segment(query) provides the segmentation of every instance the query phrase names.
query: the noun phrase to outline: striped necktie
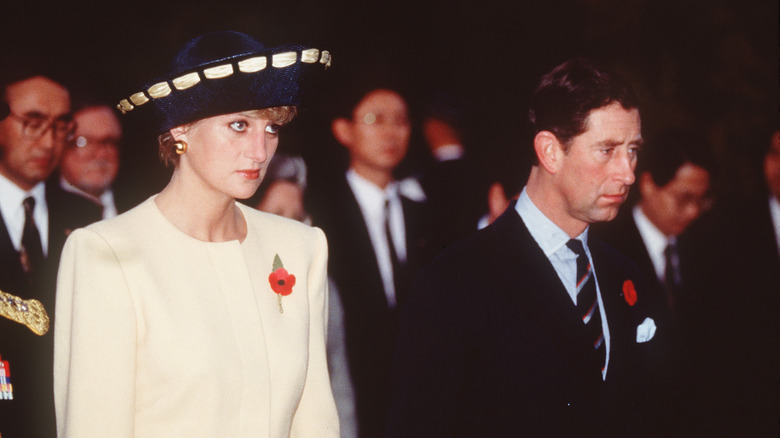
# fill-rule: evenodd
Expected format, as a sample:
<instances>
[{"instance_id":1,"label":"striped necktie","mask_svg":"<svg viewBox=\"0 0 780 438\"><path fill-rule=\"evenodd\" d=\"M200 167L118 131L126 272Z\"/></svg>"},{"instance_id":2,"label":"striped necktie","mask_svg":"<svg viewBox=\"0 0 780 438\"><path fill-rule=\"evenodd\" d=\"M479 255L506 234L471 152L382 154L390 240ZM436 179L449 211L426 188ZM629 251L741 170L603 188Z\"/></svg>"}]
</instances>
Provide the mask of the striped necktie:
<instances>
[{"instance_id":1,"label":"striped necktie","mask_svg":"<svg viewBox=\"0 0 780 438\"><path fill-rule=\"evenodd\" d=\"M571 239L567 242L567 246L577 255L577 301L576 308L586 328L588 336L592 343L597 355L597 358L603 372L606 359L606 349L603 332L602 322L597 299L596 288L596 283L591 264L584 250L582 243L576 239Z\"/></svg>"}]
</instances>

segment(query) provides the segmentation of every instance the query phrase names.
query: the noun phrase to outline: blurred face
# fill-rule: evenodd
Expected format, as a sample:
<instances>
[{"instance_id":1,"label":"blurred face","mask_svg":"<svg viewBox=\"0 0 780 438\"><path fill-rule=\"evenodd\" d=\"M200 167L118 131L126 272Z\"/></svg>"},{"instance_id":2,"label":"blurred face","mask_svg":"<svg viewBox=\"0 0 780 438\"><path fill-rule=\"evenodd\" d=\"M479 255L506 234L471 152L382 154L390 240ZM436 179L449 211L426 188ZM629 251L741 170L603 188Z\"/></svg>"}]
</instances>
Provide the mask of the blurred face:
<instances>
[{"instance_id":1,"label":"blurred face","mask_svg":"<svg viewBox=\"0 0 780 438\"><path fill-rule=\"evenodd\" d=\"M6 88L6 99L12 113L0 123L0 147L2 154L0 158L0 172L24 190L28 190L48 177L58 164L70 127L70 101L68 91L58 84L46 78L38 76L12 84Z\"/></svg>"},{"instance_id":2,"label":"blurred face","mask_svg":"<svg viewBox=\"0 0 780 438\"><path fill-rule=\"evenodd\" d=\"M73 116L77 124L74 141L70 142L64 151L60 168L63 177L70 183L93 196L98 197L111 185L117 174L119 167L119 143L122 135L121 126L112 109L104 106L88 107L78 112Z\"/></svg>"},{"instance_id":3,"label":"blurred face","mask_svg":"<svg viewBox=\"0 0 780 438\"><path fill-rule=\"evenodd\" d=\"M677 170L674 178L665 185L660 187L654 183L649 173L643 173L640 182L640 189L642 197L640 203L642 210L651 222L663 233L667 236L675 236L680 234L707 209L710 203L709 197L710 179L709 173L705 169L690 163L686 163Z\"/></svg>"},{"instance_id":4,"label":"blurred face","mask_svg":"<svg viewBox=\"0 0 780 438\"><path fill-rule=\"evenodd\" d=\"M303 190L297 184L287 181L279 180L271 184L264 196L257 206L258 210L278 215L299 221L304 221L307 216L303 203Z\"/></svg>"},{"instance_id":5,"label":"blurred face","mask_svg":"<svg viewBox=\"0 0 780 438\"><path fill-rule=\"evenodd\" d=\"M780 131L777 131L772 135L770 148L764 160L764 174L771 193L780 200Z\"/></svg>"},{"instance_id":6,"label":"blurred face","mask_svg":"<svg viewBox=\"0 0 780 438\"><path fill-rule=\"evenodd\" d=\"M566 153L562 152L561 166L556 176L556 182L564 203L565 220L573 225L573 229L583 229L590 223L612 220L616 215L619 207L626 199L630 186L635 180L634 173L637 157L637 153L642 141L639 113L637 109L625 110L618 102L592 111L586 121L586 131L572 139Z\"/></svg>"},{"instance_id":7,"label":"blurred face","mask_svg":"<svg viewBox=\"0 0 780 438\"><path fill-rule=\"evenodd\" d=\"M354 109L352 120L347 122L347 135L341 140L349 150L351 159L351 167L361 174L379 173L390 175L403 159L408 149L411 128L406 103L400 95L391 90L381 90L370 91Z\"/></svg>"},{"instance_id":8,"label":"blurred face","mask_svg":"<svg viewBox=\"0 0 780 438\"><path fill-rule=\"evenodd\" d=\"M263 178L266 168L277 148L280 126L271 120L250 116L245 113L234 113L203 119L187 127L174 128L171 132L177 140L184 140L188 145L188 149L181 157L176 170L190 188L206 195L210 193L216 196L244 199L254 194Z\"/></svg>"}]
</instances>

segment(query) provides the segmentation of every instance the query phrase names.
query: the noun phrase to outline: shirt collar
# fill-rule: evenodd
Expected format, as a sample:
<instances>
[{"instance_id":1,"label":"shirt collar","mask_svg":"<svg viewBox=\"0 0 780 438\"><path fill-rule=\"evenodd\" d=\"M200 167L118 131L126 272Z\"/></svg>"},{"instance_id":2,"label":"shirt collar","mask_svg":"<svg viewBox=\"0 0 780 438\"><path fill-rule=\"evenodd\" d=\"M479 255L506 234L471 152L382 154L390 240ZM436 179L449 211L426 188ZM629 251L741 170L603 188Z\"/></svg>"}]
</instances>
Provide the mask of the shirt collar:
<instances>
[{"instance_id":1,"label":"shirt collar","mask_svg":"<svg viewBox=\"0 0 780 438\"><path fill-rule=\"evenodd\" d=\"M361 204L365 203L380 204L383 208L385 200L398 196L398 183L394 181L391 182L383 189L364 178L352 169L347 171L346 178L356 197Z\"/></svg>"},{"instance_id":2,"label":"shirt collar","mask_svg":"<svg viewBox=\"0 0 780 438\"><path fill-rule=\"evenodd\" d=\"M520 216L534 239L548 258L562 248L570 240L570 236L543 214L527 195L526 188L523 188L515 207L516 211ZM576 238L582 242L584 248L588 251L587 241L589 227Z\"/></svg>"},{"instance_id":3,"label":"shirt collar","mask_svg":"<svg viewBox=\"0 0 780 438\"><path fill-rule=\"evenodd\" d=\"M46 206L46 201L45 182L39 182L30 191L25 191L19 187L5 176L0 173L0 210L6 212L9 216L18 210L23 210L22 201L29 196L33 196L36 202L36 206Z\"/></svg>"},{"instance_id":4,"label":"shirt collar","mask_svg":"<svg viewBox=\"0 0 780 438\"><path fill-rule=\"evenodd\" d=\"M68 181L64 177L60 177L60 185L63 190L73 193L97 203L101 203L101 200L79 188Z\"/></svg>"},{"instance_id":5,"label":"shirt collar","mask_svg":"<svg viewBox=\"0 0 780 438\"><path fill-rule=\"evenodd\" d=\"M668 245L676 242L676 237L672 236L668 237L657 228L643 212L640 206L636 205L632 211L635 223L649 251L654 254L662 254Z\"/></svg>"}]
</instances>

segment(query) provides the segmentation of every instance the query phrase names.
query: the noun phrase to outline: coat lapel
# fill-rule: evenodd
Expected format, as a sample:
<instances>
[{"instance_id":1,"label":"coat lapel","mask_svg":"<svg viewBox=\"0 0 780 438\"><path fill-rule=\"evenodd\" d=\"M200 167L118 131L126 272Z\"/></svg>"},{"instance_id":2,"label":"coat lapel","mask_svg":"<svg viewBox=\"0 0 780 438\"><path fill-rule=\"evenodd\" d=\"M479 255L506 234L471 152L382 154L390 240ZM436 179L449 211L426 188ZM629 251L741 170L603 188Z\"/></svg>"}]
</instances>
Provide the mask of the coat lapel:
<instances>
[{"instance_id":1,"label":"coat lapel","mask_svg":"<svg viewBox=\"0 0 780 438\"><path fill-rule=\"evenodd\" d=\"M537 321L551 335L550 340L557 339L561 342L562 348L579 361L587 369L596 370L600 367L594 362L595 356L592 352L592 344L588 337L580 316L553 266L531 235L514 208L509 208L492 226L495 254L502 254L509 268L497 271L502 277L501 284L512 285L524 285L513 289L527 291L517 297L518 309Z\"/></svg>"},{"instance_id":2,"label":"coat lapel","mask_svg":"<svg viewBox=\"0 0 780 438\"><path fill-rule=\"evenodd\" d=\"M627 350L635 344L636 326L642 321L634 321L633 314L631 307L624 297L623 288L626 281L630 279L626 270L621 262L609 254L607 248L600 242L592 238L588 241L597 275L610 333L610 361L607 376L618 375L624 371ZM638 280L633 278L632 283Z\"/></svg>"}]
</instances>

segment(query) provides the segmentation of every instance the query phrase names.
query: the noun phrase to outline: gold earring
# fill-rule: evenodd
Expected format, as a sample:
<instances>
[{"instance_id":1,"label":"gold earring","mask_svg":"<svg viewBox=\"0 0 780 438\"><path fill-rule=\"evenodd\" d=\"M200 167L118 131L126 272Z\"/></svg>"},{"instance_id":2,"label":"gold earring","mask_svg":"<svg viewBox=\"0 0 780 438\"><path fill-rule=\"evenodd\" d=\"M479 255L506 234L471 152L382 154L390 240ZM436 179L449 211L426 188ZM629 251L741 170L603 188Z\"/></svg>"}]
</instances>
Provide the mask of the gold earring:
<instances>
[{"instance_id":1,"label":"gold earring","mask_svg":"<svg viewBox=\"0 0 780 438\"><path fill-rule=\"evenodd\" d=\"M187 150L188 146L186 142L184 141L177 141L173 143L173 145L175 149L175 153L178 155L183 155Z\"/></svg>"}]
</instances>

